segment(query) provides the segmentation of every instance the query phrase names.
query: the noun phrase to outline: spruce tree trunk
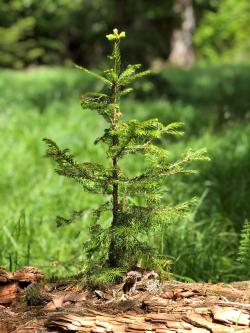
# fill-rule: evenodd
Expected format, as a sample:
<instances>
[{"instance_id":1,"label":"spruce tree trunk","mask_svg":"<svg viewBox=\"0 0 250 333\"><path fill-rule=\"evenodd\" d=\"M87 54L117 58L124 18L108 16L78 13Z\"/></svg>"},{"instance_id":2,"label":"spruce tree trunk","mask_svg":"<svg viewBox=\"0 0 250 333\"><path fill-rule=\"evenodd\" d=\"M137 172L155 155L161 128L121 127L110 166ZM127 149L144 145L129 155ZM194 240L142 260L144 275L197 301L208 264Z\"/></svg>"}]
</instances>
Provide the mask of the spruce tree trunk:
<instances>
[{"instance_id":1,"label":"spruce tree trunk","mask_svg":"<svg viewBox=\"0 0 250 333\"><path fill-rule=\"evenodd\" d=\"M193 0L176 0L174 7L175 12L181 17L181 22L178 27L174 30L171 43L172 45L172 50L169 59L170 63L177 65L184 66L190 66L194 64L195 58L193 47L192 39L195 26L195 19L193 5Z\"/></svg>"},{"instance_id":2,"label":"spruce tree trunk","mask_svg":"<svg viewBox=\"0 0 250 333\"><path fill-rule=\"evenodd\" d=\"M112 213L113 217L112 220L111 229L115 229L119 223L119 188L118 181L117 162L117 158L113 156L112 161L112 165L113 169L112 176L113 183L112 198ZM119 267L120 265L120 261L122 253L121 252L121 248L120 250L118 245L117 247L117 242L116 238L114 234L111 234L111 239L109 247L108 258L108 263L110 267ZM112 99L115 104L116 102L116 85L114 82L113 87L113 95ZM113 136L112 145L115 146L119 143L119 139L117 136ZM117 118L115 113L114 116L114 129L117 123Z\"/></svg>"},{"instance_id":3,"label":"spruce tree trunk","mask_svg":"<svg viewBox=\"0 0 250 333\"><path fill-rule=\"evenodd\" d=\"M111 229L113 229L117 226L119 222L118 218L119 208L118 188L118 184L117 182L118 178L117 169L117 159L113 157L112 161L113 167L113 183L112 202L113 206L112 211L113 217L112 222ZM110 268L111 267L119 267L119 260L121 256L121 254L117 245L116 239L114 235L112 233L111 235L111 239L109 247L109 255L108 260ZM115 137L114 136L113 143L114 145L118 138L116 137Z\"/></svg>"}]
</instances>

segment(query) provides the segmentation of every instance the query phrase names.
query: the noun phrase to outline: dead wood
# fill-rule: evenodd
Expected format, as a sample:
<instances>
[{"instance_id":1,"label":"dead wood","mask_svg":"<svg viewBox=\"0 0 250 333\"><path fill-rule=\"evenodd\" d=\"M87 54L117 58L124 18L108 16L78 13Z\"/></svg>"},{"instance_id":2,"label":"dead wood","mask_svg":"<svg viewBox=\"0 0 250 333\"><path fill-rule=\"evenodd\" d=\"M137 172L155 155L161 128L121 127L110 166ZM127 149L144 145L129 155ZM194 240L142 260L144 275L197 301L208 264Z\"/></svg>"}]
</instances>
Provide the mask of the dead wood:
<instances>
[{"instance_id":1,"label":"dead wood","mask_svg":"<svg viewBox=\"0 0 250 333\"><path fill-rule=\"evenodd\" d=\"M19 283L28 283L28 284L33 282L38 281L44 278L44 274L39 269L32 267L27 267L24 267L16 272L13 273L5 271L4 269L0 269L0 284L12 282L14 281Z\"/></svg>"},{"instance_id":2,"label":"dead wood","mask_svg":"<svg viewBox=\"0 0 250 333\"><path fill-rule=\"evenodd\" d=\"M20 289L17 283L13 282L12 283L1 286L0 287L0 304L4 304L7 305L12 303L16 300L17 296L20 292Z\"/></svg>"},{"instance_id":3,"label":"dead wood","mask_svg":"<svg viewBox=\"0 0 250 333\"><path fill-rule=\"evenodd\" d=\"M16 302L17 298L23 291L24 284L40 280L43 275L37 269L27 268L15 273L9 273L0 269L0 303L4 301L4 306L0 306L0 333L17 333L40 332L47 333L72 332L99 333L103 332L118 333L222 333L250 333L250 310L248 284L246 289L241 285L239 290L236 285L227 285L167 283L156 289L148 289L148 281L157 280L157 275L145 280L143 272L141 281L137 281L135 290L130 291L124 295L122 291L123 284L114 286L114 292L111 290L90 292L72 284L59 289L39 283L32 283L27 289L39 286L37 290L46 304L45 306L29 306ZM142 281L146 283L146 289L142 285Z\"/></svg>"},{"instance_id":4,"label":"dead wood","mask_svg":"<svg viewBox=\"0 0 250 333\"><path fill-rule=\"evenodd\" d=\"M222 322L222 323L230 325L231 324L241 325L248 326L250 322L250 317L248 313L242 311L242 310L231 308L221 308L217 307L212 310L214 320L218 322Z\"/></svg>"},{"instance_id":5,"label":"dead wood","mask_svg":"<svg viewBox=\"0 0 250 333\"><path fill-rule=\"evenodd\" d=\"M44 276L43 272L36 268L32 267L25 267L20 270L16 272L13 273L13 277L12 279L19 282L20 283L27 283L29 284L36 281L42 280L44 277Z\"/></svg>"},{"instance_id":6,"label":"dead wood","mask_svg":"<svg viewBox=\"0 0 250 333\"><path fill-rule=\"evenodd\" d=\"M22 293L22 289L26 287L30 284L36 281L42 280L44 276L41 271L35 268L31 267L25 267L20 270L14 273L8 272L1 268L0 271L0 304L8 305L14 303Z\"/></svg>"}]
</instances>

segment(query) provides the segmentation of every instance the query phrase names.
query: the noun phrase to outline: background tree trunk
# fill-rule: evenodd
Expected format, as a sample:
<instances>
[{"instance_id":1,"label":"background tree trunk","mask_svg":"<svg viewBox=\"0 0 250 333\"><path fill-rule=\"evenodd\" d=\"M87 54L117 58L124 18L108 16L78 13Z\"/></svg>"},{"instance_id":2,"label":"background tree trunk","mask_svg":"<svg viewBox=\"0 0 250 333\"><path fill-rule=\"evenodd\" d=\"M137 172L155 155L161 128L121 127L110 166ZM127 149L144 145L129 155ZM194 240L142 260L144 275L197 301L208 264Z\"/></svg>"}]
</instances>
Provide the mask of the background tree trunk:
<instances>
[{"instance_id":1,"label":"background tree trunk","mask_svg":"<svg viewBox=\"0 0 250 333\"><path fill-rule=\"evenodd\" d=\"M176 13L180 16L181 21L178 27L174 29L171 44L172 44L172 48L169 59L170 63L182 66L190 66L194 63L195 59L192 41L192 38L195 27L195 20L193 4L193 0L176 0L174 5L174 9Z\"/></svg>"}]
</instances>

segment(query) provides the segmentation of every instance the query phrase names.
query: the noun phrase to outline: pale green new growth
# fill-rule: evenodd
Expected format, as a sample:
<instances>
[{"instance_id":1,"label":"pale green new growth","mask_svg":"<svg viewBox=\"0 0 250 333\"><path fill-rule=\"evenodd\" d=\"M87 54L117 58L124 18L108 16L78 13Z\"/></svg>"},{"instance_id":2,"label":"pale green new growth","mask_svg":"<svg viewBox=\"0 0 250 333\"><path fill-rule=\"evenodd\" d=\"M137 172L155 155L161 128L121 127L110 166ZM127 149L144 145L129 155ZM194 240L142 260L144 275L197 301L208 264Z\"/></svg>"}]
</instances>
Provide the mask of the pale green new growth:
<instances>
[{"instance_id":1,"label":"pale green new growth","mask_svg":"<svg viewBox=\"0 0 250 333\"><path fill-rule=\"evenodd\" d=\"M123 70L121 64L120 50L119 46L121 38L125 38L125 32L120 33L115 28L113 34L107 35L107 39L113 43L113 51L110 57L111 67L100 75L81 67L80 69L94 76L105 84L105 93L90 93L81 100L82 109L98 112L108 124L102 136L95 140L95 144L105 144L107 157L110 162L108 167L93 162L83 163L78 163L67 149L62 150L51 139L44 139L48 146L47 156L53 158L57 164L56 172L62 175L71 178L80 184L85 191L106 195L109 199L93 212L94 218L90 228L90 238L86 252L89 264L89 272L93 272L93 264L97 270L111 268L119 269L112 272L115 276L119 275L119 270L128 269L139 262L146 267L154 268L161 272L165 271L168 263L166 258L159 257L153 247L150 238L155 229L161 225L171 223L176 217L183 216L189 208L189 203L184 203L173 206L163 204L163 191L167 185L166 181L170 175L191 173L195 171L189 169L189 164L196 160L208 160L205 149L194 151L189 150L180 160L171 163L168 151L156 143L164 136L179 136L183 134L181 130L182 123L163 124L157 119L152 119L141 122L137 120L123 121L120 106L120 98L132 91L130 84L135 80L149 74L148 70L140 72L140 64L129 65ZM127 170L120 168L120 161L124 156L139 154L145 157L145 168L135 176L128 175ZM74 212L67 218L58 217L56 222L60 225L69 223L77 217L82 216L83 212ZM105 212L110 212L112 219L110 226L105 227L100 224L100 217Z\"/></svg>"}]
</instances>

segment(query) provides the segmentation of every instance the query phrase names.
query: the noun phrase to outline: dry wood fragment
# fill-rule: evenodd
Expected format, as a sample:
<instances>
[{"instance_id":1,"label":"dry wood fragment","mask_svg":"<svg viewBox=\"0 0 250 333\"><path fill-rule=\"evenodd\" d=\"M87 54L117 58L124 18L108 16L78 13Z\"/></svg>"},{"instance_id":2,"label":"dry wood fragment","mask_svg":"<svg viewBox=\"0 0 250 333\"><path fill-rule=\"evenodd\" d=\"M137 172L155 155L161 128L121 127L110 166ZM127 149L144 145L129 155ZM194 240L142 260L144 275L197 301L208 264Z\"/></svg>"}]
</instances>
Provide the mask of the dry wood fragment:
<instances>
[{"instance_id":1,"label":"dry wood fragment","mask_svg":"<svg viewBox=\"0 0 250 333\"><path fill-rule=\"evenodd\" d=\"M165 323L170 321L174 321L178 320L179 317L180 319L180 315L178 318L178 316L174 314L159 313L157 314L153 313L151 314L147 314L145 320L148 321L159 323Z\"/></svg>"},{"instance_id":2,"label":"dry wood fragment","mask_svg":"<svg viewBox=\"0 0 250 333\"><path fill-rule=\"evenodd\" d=\"M60 308L60 306L61 308L64 302L64 295L60 295L62 296L53 297L52 301L51 301L47 304L46 305L43 309L43 310L48 311L55 311L55 310Z\"/></svg>"},{"instance_id":3,"label":"dry wood fragment","mask_svg":"<svg viewBox=\"0 0 250 333\"><path fill-rule=\"evenodd\" d=\"M81 302L86 300L86 292L73 292L65 294L64 299L64 301L77 302Z\"/></svg>"},{"instance_id":4,"label":"dry wood fragment","mask_svg":"<svg viewBox=\"0 0 250 333\"><path fill-rule=\"evenodd\" d=\"M216 305L224 307L233 307L241 309L250 310L250 304L248 303L232 302L225 302L219 301L215 303L217 304Z\"/></svg>"},{"instance_id":5,"label":"dry wood fragment","mask_svg":"<svg viewBox=\"0 0 250 333\"><path fill-rule=\"evenodd\" d=\"M176 329L176 330L180 329L184 329L186 328L190 329L190 327L186 326L185 328L185 324L181 323L183 322L177 321L170 321L166 323L166 326L171 329Z\"/></svg>"},{"instance_id":6,"label":"dry wood fragment","mask_svg":"<svg viewBox=\"0 0 250 333\"><path fill-rule=\"evenodd\" d=\"M6 304L4 305L10 304L16 300L17 298L17 296L20 291L18 284L13 282L13 283L8 284L6 285L0 286L0 304Z\"/></svg>"},{"instance_id":7,"label":"dry wood fragment","mask_svg":"<svg viewBox=\"0 0 250 333\"><path fill-rule=\"evenodd\" d=\"M96 320L95 324L97 325L95 326L99 326L104 328L108 331L106 332L112 332L113 330L113 328L112 323L111 323L104 321Z\"/></svg>"},{"instance_id":8,"label":"dry wood fragment","mask_svg":"<svg viewBox=\"0 0 250 333\"><path fill-rule=\"evenodd\" d=\"M188 298L193 296L197 294L197 293L194 292L190 290L184 290L182 291L174 294L174 295L173 299L175 300L181 298Z\"/></svg>"},{"instance_id":9,"label":"dry wood fragment","mask_svg":"<svg viewBox=\"0 0 250 333\"><path fill-rule=\"evenodd\" d=\"M207 307L198 307L200 308L196 308L194 309L195 313L203 315L207 315L211 313L211 309Z\"/></svg>"},{"instance_id":10,"label":"dry wood fragment","mask_svg":"<svg viewBox=\"0 0 250 333\"><path fill-rule=\"evenodd\" d=\"M126 324L122 324L118 325L113 324L113 328L111 329L113 329L113 333L125 333L125 328L126 330L125 325Z\"/></svg>"},{"instance_id":11,"label":"dry wood fragment","mask_svg":"<svg viewBox=\"0 0 250 333\"><path fill-rule=\"evenodd\" d=\"M8 272L1 268L0 269L0 283L5 283L9 281L12 276L12 274Z\"/></svg>"},{"instance_id":12,"label":"dry wood fragment","mask_svg":"<svg viewBox=\"0 0 250 333\"><path fill-rule=\"evenodd\" d=\"M26 282L31 283L37 281L38 281L44 278L44 275L41 270L40 270L36 268L27 266L28 267L24 267L20 270L14 273L12 279L16 281L22 282Z\"/></svg>"},{"instance_id":13,"label":"dry wood fragment","mask_svg":"<svg viewBox=\"0 0 250 333\"><path fill-rule=\"evenodd\" d=\"M192 327L190 332L189 330L190 333L209 333L210 331L206 329L202 328Z\"/></svg>"},{"instance_id":14,"label":"dry wood fragment","mask_svg":"<svg viewBox=\"0 0 250 333\"><path fill-rule=\"evenodd\" d=\"M110 297L105 293L103 291L99 290L95 290L94 293L97 298L103 300L109 300Z\"/></svg>"},{"instance_id":15,"label":"dry wood fragment","mask_svg":"<svg viewBox=\"0 0 250 333\"><path fill-rule=\"evenodd\" d=\"M207 330L212 333L232 333L232 328L233 327L227 327L227 326L214 323L213 323L209 321L203 317L199 315L192 313L192 315L186 316L183 317L183 320L189 323L198 328L202 328ZM234 330L233 332L245 332L240 329L242 328L235 328L234 326Z\"/></svg>"},{"instance_id":16,"label":"dry wood fragment","mask_svg":"<svg viewBox=\"0 0 250 333\"><path fill-rule=\"evenodd\" d=\"M166 328L156 328L155 332L158 333L173 333L173 331Z\"/></svg>"},{"instance_id":17,"label":"dry wood fragment","mask_svg":"<svg viewBox=\"0 0 250 333\"><path fill-rule=\"evenodd\" d=\"M14 273L10 273L0 268L0 304L10 305L12 303L17 300L20 293L22 287L25 287L31 283L37 281L41 280L44 276L42 272L36 268L30 267L24 267L24 268Z\"/></svg>"},{"instance_id":18,"label":"dry wood fragment","mask_svg":"<svg viewBox=\"0 0 250 333\"><path fill-rule=\"evenodd\" d=\"M151 326L143 323L136 323L134 324L130 324L128 325L128 329L132 330L133 332L133 330L137 332L138 331L143 331L151 329Z\"/></svg>"},{"instance_id":19,"label":"dry wood fragment","mask_svg":"<svg viewBox=\"0 0 250 333\"><path fill-rule=\"evenodd\" d=\"M76 330L80 327L89 328L91 328L95 326L95 319L93 318L94 319L90 321L88 317L86 321L83 316L80 316L75 314L67 313L55 313L48 317L47 322L45 323L47 327L57 328L61 328L69 330Z\"/></svg>"},{"instance_id":20,"label":"dry wood fragment","mask_svg":"<svg viewBox=\"0 0 250 333\"><path fill-rule=\"evenodd\" d=\"M171 289L170 291L165 291L159 294L160 296L161 297L165 299L173 299L174 295L174 293Z\"/></svg>"},{"instance_id":21,"label":"dry wood fragment","mask_svg":"<svg viewBox=\"0 0 250 333\"><path fill-rule=\"evenodd\" d=\"M91 329L91 333L104 333L108 331L104 328L100 327L96 327L96 328Z\"/></svg>"},{"instance_id":22,"label":"dry wood fragment","mask_svg":"<svg viewBox=\"0 0 250 333\"><path fill-rule=\"evenodd\" d=\"M0 333L8 333L8 329L6 325L4 323L0 323Z\"/></svg>"},{"instance_id":23,"label":"dry wood fragment","mask_svg":"<svg viewBox=\"0 0 250 333\"><path fill-rule=\"evenodd\" d=\"M217 321L228 324L233 324L249 326L250 324L250 318L249 314L242 312L242 310L238 310L231 308L219 308L217 307L212 310L214 320Z\"/></svg>"}]
</instances>

